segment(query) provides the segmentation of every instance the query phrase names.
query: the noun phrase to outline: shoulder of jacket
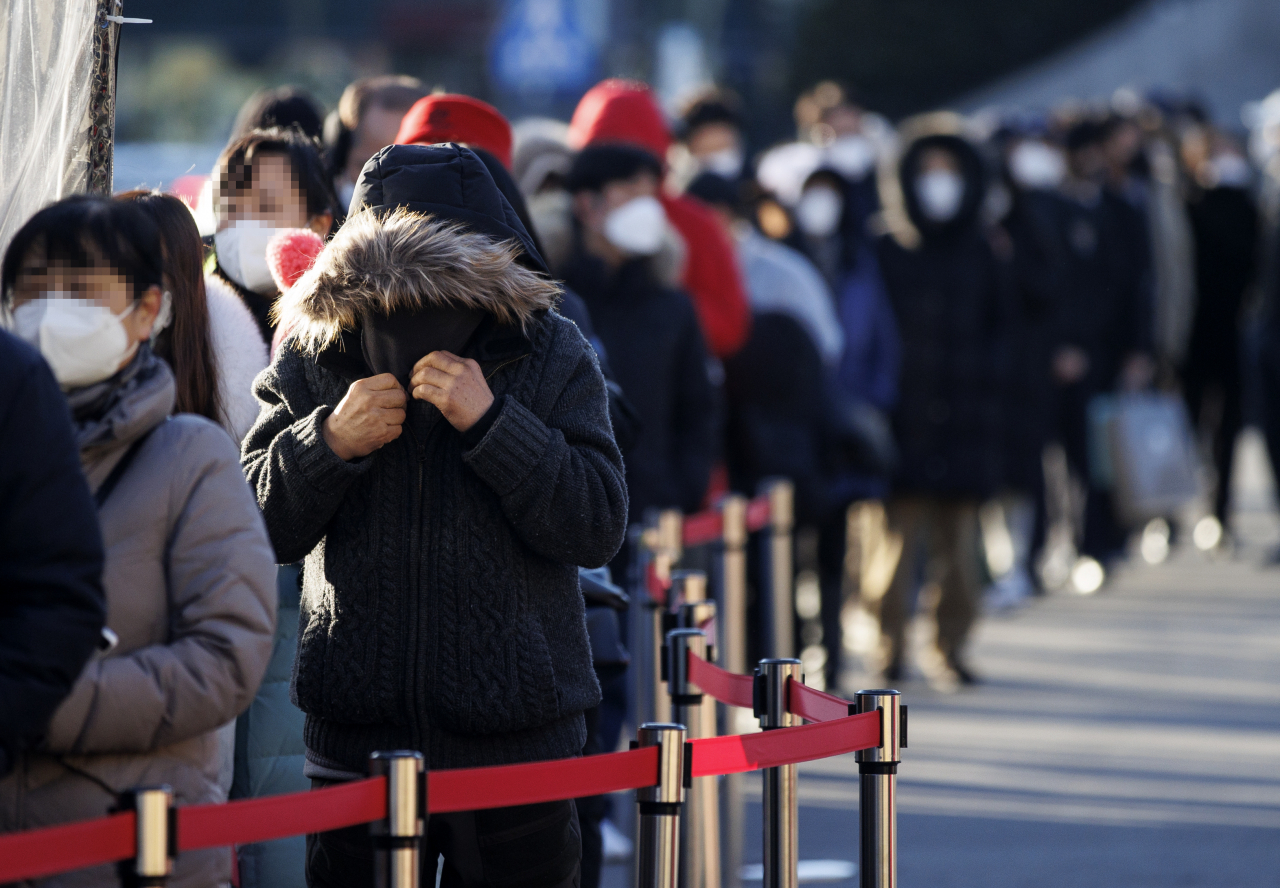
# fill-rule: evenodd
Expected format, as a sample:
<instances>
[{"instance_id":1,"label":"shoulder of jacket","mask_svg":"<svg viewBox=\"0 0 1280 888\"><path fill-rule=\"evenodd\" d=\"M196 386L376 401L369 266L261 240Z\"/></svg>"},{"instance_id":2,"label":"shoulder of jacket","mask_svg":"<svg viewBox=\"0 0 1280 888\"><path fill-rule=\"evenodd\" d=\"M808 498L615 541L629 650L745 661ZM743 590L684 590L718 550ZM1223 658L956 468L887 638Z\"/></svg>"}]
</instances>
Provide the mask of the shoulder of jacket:
<instances>
[{"instance_id":1,"label":"shoulder of jacket","mask_svg":"<svg viewBox=\"0 0 1280 888\"><path fill-rule=\"evenodd\" d=\"M238 462L239 456L238 448L226 430L220 425L202 416L191 414L178 413L171 416L156 426L150 434L145 449L149 451L156 449L163 454L165 459L188 469L195 463L214 461L226 457Z\"/></svg>"}]
</instances>

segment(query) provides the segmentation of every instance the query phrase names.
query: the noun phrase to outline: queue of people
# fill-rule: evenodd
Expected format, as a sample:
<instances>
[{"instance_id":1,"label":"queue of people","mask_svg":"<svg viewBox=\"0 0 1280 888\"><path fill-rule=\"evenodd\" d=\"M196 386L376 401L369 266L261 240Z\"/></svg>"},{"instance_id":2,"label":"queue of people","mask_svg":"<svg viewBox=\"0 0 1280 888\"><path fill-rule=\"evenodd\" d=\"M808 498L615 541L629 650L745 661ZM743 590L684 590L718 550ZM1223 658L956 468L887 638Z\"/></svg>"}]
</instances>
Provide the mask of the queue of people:
<instances>
[{"instance_id":1,"label":"queue of people","mask_svg":"<svg viewBox=\"0 0 1280 888\"><path fill-rule=\"evenodd\" d=\"M1069 109L1038 119L920 115L894 127L827 82L796 102L797 139L753 155L747 112L729 91L706 90L670 120L645 83L609 79L586 92L570 121L510 121L489 104L392 75L352 83L331 115L289 87L252 98L212 173L207 240L177 197L142 191L61 200L33 216L4 254L0 465L0 831L103 815L131 785L168 782L182 805L328 786L361 777L374 750L419 749L433 770L566 757L616 748L629 710L613 600L627 579L626 529L657 508L694 513L728 490L750 493L778 474L795 481L800 570L814 573L820 594L797 630L810 675L837 690L845 673L844 615L856 603L878 619L882 643L871 668L900 683L919 671L965 686L982 680L965 653L986 587L1004 605L1043 591L1049 579L1037 569L1052 520L1045 452L1059 448L1078 504L1070 548L1106 568L1122 557L1128 533L1095 464L1091 410L1108 392L1181 388L1216 472L1213 517L1226 528L1232 449L1246 412L1241 316L1257 279L1260 221L1242 148L1193 106ZM444 885L596 885L612 834L604 799L431 817L423 861ZM236 849L241 886L372 885L372 847L363 828ZM174 885L226 884L233 858L215 850L181 855ZM1016 555L1000 577L984 554L982 509L999 501ZM935 665L912 663L906 629L924 606L937 622ZM110 885L106 870L60 876L48 885Z\"/></svg>"}]
</instances>

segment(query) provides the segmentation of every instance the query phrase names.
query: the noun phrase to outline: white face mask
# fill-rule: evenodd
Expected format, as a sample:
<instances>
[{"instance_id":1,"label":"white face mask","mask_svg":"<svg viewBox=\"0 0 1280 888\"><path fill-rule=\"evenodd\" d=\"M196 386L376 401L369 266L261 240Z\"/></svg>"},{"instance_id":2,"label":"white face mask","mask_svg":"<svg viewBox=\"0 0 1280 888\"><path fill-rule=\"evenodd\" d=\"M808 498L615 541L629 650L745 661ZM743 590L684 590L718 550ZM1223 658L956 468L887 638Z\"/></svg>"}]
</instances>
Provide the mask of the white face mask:
<instances>
[{"instance_id":1,"label":"white face mask","mask_svg":"<svg viewBox=\"0 0 1280 888\"><path fill-rule=\"evenodd\" d=\"M235 282L248 289L264 295L274 294L277 290L266 259L267 244L274 235L283 229L267 227L255 220L241 220L214 234L214 242L219 267Z\"/></svg>"},{"instance_id":2,"label":"white face mask","mask_svg":"<svg viewBox=\"0 0 1280 888\"><path fill-rule=\"evenodd\" d=\"M137 342L131 342L122 322L133 310L137 303L132 303L122 314L116 315L109 308L60 292L50 292L19 307L12 312L13 332L40 351L63 390L71 390L100 382L118 371L137 349Z\"/></svg>"},{"instance_id":3,"label":"white face mask","mask_svg":"<svg viewBox=\"0 0 1280 888\"><path fill-rule=\"evenodd\" d=\"M735 179L741 174L744 162L744 156L742 150L737 147L727 147L703 156L699 160L699 167L703 170L730 179Z\"/></svg>"},{"instance_id":4,"label":"white face mask","mask_svg":"<svg viewBox=\"0 0 1280 888\"><path fill-rule=\"evenodd\" d=\"M666 219L665 211L655 196L639 196L610 211L604 221L603 233L607 240L621 251L633 256L651 256L656 254L661 247L665 233Z\"/></svg>"},{"instance_id":5,"label":"white face mask","mask_svg":"<svg viewBox=\"0 0 1280 888\"><path fill-rule=\"evenodd\" d=\"M812 237L826 237L837 231L843 210L843 197L832 187L825 185L816 185L805 190L796 206L795 213L797 224L804 233Z\"/></svg>"},{"instance_id":6,"label":"white face mask","mask_svg":"<svg viewBox=\"0 0 1280 888\"><path fill-rule=\"evenodd\" d=\"M1040 141L1034 140L1026 140L1018 143L1010 154L1009 161L1009 171L1013 181L1024 189L1055 190L1062 182L1066 173L1065 159L1061 151Z\"/></svg>"},{"instance_id":7,"label":"white face mask","mask_svg":"<svg viewBox=\"0 0 1280 888\"><path fill-rule=\"evenodd\" d=\"M918 176L915 185L915 192L922 213L929 221L940 223L949 221L954 218L959 211L964 197L965 186L962 177L955 172L944 170L934 170Z\"/></svg>"},{"instance_id":8,"label":"white face mask","mask_svg":"<svg viewBox=\"0 0 1280 888\"><path fill-rule=\"evenodd\" d=\"M853 134L838 137L827 149L827 161L835 170L851 180L861 179L874 167L876 160L875 146L864 136Z\"/></svg>"}]
</instances>

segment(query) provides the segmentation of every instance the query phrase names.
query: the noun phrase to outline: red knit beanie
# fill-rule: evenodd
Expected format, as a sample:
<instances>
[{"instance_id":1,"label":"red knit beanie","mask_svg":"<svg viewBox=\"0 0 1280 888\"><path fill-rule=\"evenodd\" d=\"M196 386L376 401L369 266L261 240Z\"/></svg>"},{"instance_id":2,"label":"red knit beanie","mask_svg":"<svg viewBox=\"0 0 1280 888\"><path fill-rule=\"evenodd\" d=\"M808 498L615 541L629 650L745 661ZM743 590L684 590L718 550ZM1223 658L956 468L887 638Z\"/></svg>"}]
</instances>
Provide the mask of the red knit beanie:
<instances>
[{"instance_id":1,"label":"red knit beanie","mask_svg":"<svg viewBox=\"0 0 1280 888\"><path fill-rule=\"evenodd\" d=\"M511 167L512 143L512 129L505 117L491 105L469 96L454 94L429 95L417 101L403 117L396 139L396 144L431 144L443 142L461 142L483 149L494 155L507 169Z\"/></svg>"},{"instance_id":2,"label":"red knit beanie","mask_svg":"<svg viewBox=\"0 0 1280 888\"><path fill-rule=\"evenodd\" d=\"M642 82L622 79L609 79L595 85L580 100L569 125L568 144L576 150L591 144L610 142L630 143L646 149L665 162L668 148L672 140L669 127L654 95L648 86Z\"/></svg>"}]
</instances>

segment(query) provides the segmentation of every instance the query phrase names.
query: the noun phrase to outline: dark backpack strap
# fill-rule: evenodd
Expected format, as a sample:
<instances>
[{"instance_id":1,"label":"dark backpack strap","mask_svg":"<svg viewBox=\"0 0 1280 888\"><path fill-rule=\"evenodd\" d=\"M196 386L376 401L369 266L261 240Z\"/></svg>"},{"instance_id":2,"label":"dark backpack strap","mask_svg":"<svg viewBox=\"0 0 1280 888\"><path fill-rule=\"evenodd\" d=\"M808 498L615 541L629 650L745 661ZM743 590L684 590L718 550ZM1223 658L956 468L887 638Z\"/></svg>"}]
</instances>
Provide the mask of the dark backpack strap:
<instances>
[{"instance_id":1,"label":"dark backpack strap","mask_svg":"<svg viewBox=\"0 0 1280 888\"><path fill-rule=\"evenodd\" d=\"M132 443L94 494L95 501L98 509L102 508L107 500L154 429L154 427Z\"/></svg>"}]
</instances>

